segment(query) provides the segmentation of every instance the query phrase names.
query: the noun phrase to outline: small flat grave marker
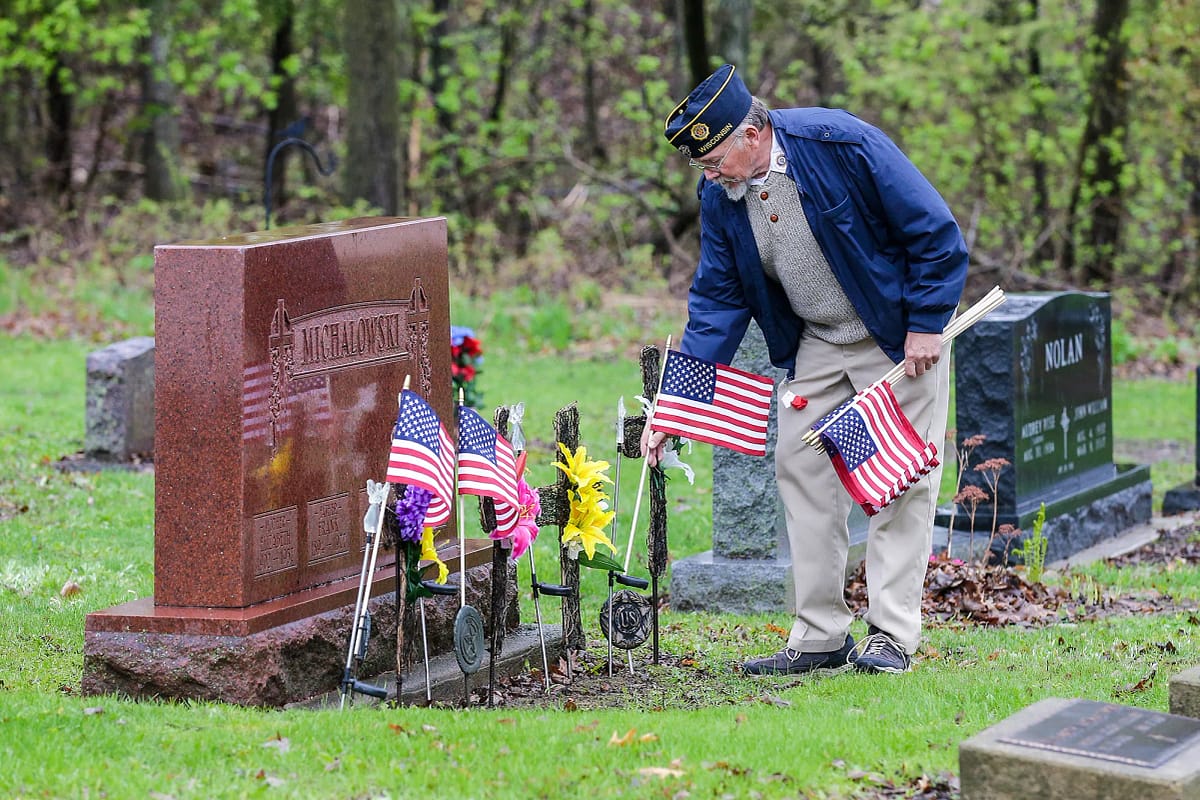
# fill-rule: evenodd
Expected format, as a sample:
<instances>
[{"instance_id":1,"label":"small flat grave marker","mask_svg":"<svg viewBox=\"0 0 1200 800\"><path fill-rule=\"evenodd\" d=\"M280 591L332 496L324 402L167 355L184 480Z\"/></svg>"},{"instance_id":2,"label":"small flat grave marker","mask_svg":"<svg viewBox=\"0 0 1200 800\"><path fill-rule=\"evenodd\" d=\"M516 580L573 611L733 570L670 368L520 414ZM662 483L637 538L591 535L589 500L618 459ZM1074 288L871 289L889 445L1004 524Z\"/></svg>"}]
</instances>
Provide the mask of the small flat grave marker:
<instances>
[{"instance_id":1,"label":"small flat grave marker","mask_svg":"<svg viewBox=\"0 0 1200 800\"><path fill-rule=\"evenodd\" d=\"M1103 759L1149 768L1158 767L1186 747L1200 734L1200 720L1156 712L1151 710L1092 701L1080 700L1064 707L1046 719L1035 722L1014 736L1000 738L1002 742Z\"/></svg>"},{"instance_id":2,"label":"small flat grave marker","mask_svg":"<svg viewBox=\"0 0 1200 800\"><path fill-rule=\"evenodd\" d=\"M1153 798L1157 800L1194 800L1200 797L1200 720L1145 709L1080 699L1045 698L962 742L958 750L962 800L1077 800L1128 800L1132 798Z\"/></svg>"}]
</instances>

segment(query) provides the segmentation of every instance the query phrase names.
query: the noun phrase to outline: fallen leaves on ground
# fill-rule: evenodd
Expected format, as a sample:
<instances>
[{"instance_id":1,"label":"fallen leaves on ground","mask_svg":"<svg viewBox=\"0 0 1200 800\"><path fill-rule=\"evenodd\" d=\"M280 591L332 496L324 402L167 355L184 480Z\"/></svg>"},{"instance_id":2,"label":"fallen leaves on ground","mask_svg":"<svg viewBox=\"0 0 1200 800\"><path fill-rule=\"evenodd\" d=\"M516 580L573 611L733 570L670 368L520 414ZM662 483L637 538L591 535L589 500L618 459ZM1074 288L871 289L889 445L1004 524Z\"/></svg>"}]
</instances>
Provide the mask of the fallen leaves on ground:
<instances>
[{"instance_id":1,"label":"fallen leaves on ground","mask_svg":"<svg viewBox=\"0 0 1200 800\"><path fill-rule=\"evenodd\" d=\"M1105 594L1085 581L1074 592L1062 587L1030 582L1021 568L994 564L969 563L942 555L930 560L926 576L922 608L924 618L930 623L965 623L986 626L1016 625L1026 627L1044 626L1066 619L1074 621L1092 621L1106 617L1171 612L1195 608L1195 603L1180 603L1151 589L1132 595ZM1200 563L1200 542L1194 525L1163 533L1156 541L1129 553L1107 560L1116 567L1144 564ZM861 564L847 583L845 592L848 605L860 615L867 609L865 564Z\"/></svg>"}]
</instances>

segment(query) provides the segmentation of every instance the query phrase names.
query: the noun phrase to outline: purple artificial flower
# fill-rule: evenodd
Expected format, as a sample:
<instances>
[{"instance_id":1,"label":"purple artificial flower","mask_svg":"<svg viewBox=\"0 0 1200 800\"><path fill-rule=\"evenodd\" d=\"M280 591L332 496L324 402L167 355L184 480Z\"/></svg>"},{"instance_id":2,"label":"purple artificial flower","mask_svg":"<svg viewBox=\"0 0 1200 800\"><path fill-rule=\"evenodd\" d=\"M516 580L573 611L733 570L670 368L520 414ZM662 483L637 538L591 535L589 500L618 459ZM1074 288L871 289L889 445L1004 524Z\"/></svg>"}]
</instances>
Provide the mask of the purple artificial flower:
<instances>
[{"instance_id":1,"label":"purple artificial flower","mask_svg":"<svg viewBox=\"0 0 1200 800\"><path fill-rule=\"evenodd\" d=\"M407 485L404 494L396 501L395 510L398 526L398 538L400 542L420 544L427 510L432 498L432 493L426 489L415 485Z\"/></svg>"}]
</instances>

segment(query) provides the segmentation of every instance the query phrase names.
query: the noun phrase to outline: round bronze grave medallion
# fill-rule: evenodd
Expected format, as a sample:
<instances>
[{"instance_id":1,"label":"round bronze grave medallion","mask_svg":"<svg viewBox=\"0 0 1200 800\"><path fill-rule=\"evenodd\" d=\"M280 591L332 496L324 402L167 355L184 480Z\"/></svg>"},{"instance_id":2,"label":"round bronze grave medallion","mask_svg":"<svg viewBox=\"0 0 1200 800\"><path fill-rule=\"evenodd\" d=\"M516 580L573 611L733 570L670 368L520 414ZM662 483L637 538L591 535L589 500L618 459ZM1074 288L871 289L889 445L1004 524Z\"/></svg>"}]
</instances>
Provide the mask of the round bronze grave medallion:
<instances>
[{"instance_id":1,"label":"round bronze grave medallion","mask_svg":"<svg viewBox=\"0 0 1200 800\"><path fill-rule=\"evenodd\" d=\"M644 643L649 636L651 624L649 599L633 590L625 589L614 592L610 600L606 600L600 611L600 625L603 633L615 647L627 650L633 649ZM610 602L612 614L612 631L609 630L609 620Z\"/></svg>"},{"instance_id":2,"label":"round bronze grave medallion","mask_svg":"<svg viewBox=\"0 0 1200 800\"><path fill-rule=\"evenodd\" d=\"M482 664L484 649L484 625L480 613L470 605L461 607L457 614L454 625L454 652L460 668L464 674L473 674L479 670Z\"/></svg>"}]
</instances>

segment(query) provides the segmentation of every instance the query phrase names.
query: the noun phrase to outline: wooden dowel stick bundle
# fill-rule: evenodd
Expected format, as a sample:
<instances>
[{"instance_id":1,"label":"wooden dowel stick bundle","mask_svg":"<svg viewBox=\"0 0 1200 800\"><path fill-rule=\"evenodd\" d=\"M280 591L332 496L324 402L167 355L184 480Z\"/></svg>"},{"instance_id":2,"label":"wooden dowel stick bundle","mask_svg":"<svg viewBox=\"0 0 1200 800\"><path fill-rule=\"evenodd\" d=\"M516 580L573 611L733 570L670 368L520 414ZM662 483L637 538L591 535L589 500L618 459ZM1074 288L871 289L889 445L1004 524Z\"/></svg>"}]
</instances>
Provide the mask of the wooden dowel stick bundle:
<instances>
[{"instance_id":1,"label":"wooden dowel stick bundle","mask_svg":"<svg viewBox=\"0 0 1200 800\"><path fill-rule=\"evenodd\" d=\"M1005 302L1005 294L997 285L982 298L949 323L942 334L942 342L944 346L972 326L993 310ZM825 452L820 442L820 435L834 420L832 419L819 429L807 431L802 437L803 442L819 452ZM896 365L880 379L871 385L867 390L885 382L892 386L905 376L904 363Z\"/></svg>"}]
</instances>

